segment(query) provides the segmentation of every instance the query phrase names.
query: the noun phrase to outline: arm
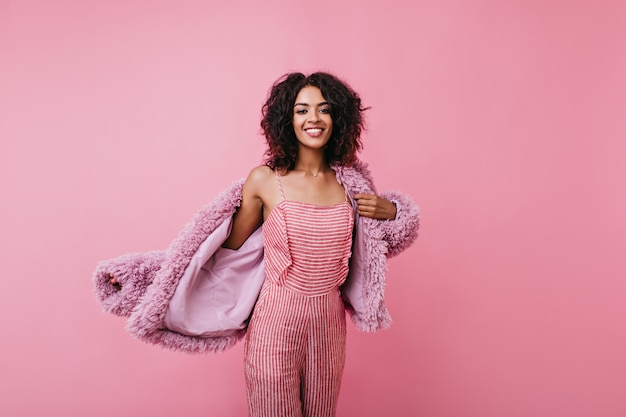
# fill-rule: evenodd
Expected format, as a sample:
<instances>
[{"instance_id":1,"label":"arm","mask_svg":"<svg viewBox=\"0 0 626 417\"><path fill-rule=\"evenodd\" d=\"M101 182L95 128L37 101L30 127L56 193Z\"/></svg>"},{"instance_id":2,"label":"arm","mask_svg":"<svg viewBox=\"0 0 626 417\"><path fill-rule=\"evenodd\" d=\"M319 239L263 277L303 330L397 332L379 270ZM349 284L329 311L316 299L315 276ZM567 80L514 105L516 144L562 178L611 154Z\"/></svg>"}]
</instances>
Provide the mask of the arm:
<instances>
[{"instance_id":1,"label":"arm","mask_svg":"<svg viewBox=\"0 0 626 417\"><path fill-rule=\"evenodd\" d=\"M357 209L360 216L366 217L379 220L377 227L382 231L382 238L388 243L388 256L392 257L397 255L407 248L414 242L418 235L418 231L420 222L419 209L411 198L398 192L387 192L378 196L374 194L355 194L354 197L358 205Z\"/></svg>"},{"instance_id":2,"label":"arm","mask_svg":"<svg viewBox=\"0 0 626 417\"><path fill-rule=\"evenodd\" d=\"M360 216L362 216L380 220L393 220L396 218L397 210L396 204L380 196L373 194L355 194L354 197L357 203L357 211Z\"/></svg>"},{"instance_id":3,"label":"arm","mask_svg":"<svg viewBox=\"0 0 626 417\"><path fill-rule=\"evenodd\" d=\"M237 250L258 227L262 223L263 203L260 195L267 173L270 169L264 165L253 169L248 176L242 190L242 201L233 218L233 224L229 236L221 247Z\"/></svg>"}]
</instances>

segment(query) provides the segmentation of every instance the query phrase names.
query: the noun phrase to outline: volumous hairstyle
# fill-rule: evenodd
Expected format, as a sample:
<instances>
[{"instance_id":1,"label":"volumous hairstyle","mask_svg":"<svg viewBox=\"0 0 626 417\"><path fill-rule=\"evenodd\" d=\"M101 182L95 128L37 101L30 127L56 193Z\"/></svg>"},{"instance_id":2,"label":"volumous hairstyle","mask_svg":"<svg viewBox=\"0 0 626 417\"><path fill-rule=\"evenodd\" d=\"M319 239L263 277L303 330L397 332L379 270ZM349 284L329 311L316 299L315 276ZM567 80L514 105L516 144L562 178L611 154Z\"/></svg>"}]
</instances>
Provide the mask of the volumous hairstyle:
<instances>
[{"instance_id":1,"label":"volumous hairstyle","mask_svg":"<svg viewBox=\"0 0 626 417\"><path fill-rule=\"evenodd\" d=\"M298 153L298 144L293 125L293 110L296 98L301 89L307 86L313 86L319 88L324 98L328 102L333 125L331 137L325 149L325 155L327 163L349 166L357 159L357 153L362 147L360 136L364 126L364 118L362 112L368 108L362 108L360 96L346 84L333 75L322 72L317 72L307 76L301 73L289 73L277 80L272 87L268 98L262 108L261 128L268 144L264 160L265 164L274 169L287 170L294 169Z\"/></svg>"}]
</instances>

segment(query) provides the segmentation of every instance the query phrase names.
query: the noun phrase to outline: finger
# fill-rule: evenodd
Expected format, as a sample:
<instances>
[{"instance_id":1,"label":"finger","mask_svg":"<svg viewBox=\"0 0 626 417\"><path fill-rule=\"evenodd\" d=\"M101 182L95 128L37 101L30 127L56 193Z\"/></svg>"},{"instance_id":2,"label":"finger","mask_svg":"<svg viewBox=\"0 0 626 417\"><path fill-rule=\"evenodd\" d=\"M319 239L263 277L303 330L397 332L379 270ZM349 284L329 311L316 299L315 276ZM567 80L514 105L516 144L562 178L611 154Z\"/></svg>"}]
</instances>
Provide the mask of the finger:
<instances>
[{"instance_id":1,"label":"finger","mask_svg":"<svg viewBox=\"0 0 626 417\"><path fill-rule=\"evenodd\" d=\"M367 210L373 210L376 206L376 204L370 201L362 201L364 202L359 202L358 207Z\"/></svg>"},{"instance_id":2,"label":"finger","mask_svg":"<svg viewBox=\"0 0 626 417\"><path fill-rule=\"evenodd\" d=\"M372 212L366 211L365 211L358 212L358 214L363 217L372 218L374 217L374 214Z\"/></svg>"}]
</instances>

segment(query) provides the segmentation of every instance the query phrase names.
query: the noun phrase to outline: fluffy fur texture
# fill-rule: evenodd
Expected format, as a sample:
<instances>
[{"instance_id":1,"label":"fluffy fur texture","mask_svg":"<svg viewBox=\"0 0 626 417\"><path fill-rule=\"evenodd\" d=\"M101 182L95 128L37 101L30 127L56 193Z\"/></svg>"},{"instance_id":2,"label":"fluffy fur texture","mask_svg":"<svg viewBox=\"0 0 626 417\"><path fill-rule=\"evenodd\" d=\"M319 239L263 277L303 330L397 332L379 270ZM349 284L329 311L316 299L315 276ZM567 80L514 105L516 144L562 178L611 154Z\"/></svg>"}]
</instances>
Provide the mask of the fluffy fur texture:
<instances>
[{"instance_id":1,"label":"fluffy fur texture","mask_svg":"<svg viewBox=\"0 0 626 417\"><path fill-rule=\"evenodd\" d=\"M234 345L245 333L245 329L233 336L209 338L183 335L161 327L170 300L190 260L200 245L224 220L233 215L240 203L243 180L240 180L216 197L213 201L198 212L165 252L155 251L142 254L125 255L99 264L93 276L96 293L105 311L124 316L130 316L127 327L131 334L145 341L189 353L220 352ZM396 255L411 245L417 236L419 221L418 209L409 197L396 193L386 193L386 198L396 202L400 208L397 219L393 221L380 221L358 216L357 226L363 235L369 262L361 267L366 271L362 289L366 310L365 314L352 314L352 319L358 329L364 331L375 331L390 327L391 320L384 303L386 257ZM375 193L375 188L366 165L358 161L351 167L333 166L339 182L345 185L350 193ZM121 289L108 282L108 273L113 273L121 285Z\"/></svg>"},{"instance_id":2,"label":"fluffy fur texture","mask_svg":"<svg viewBox=\"0 0 626 417\"><path fill-rule=\"evenodd\" d=\"M384 304L384 294L386 283L387 257L395 256L410 246L418 236L419 220L419 209L410 197L395 192L380 194L385 198L396 203L399 209L396 219L392 221L383 221L357 216L357 225L361 233L365 234L365 249L369 256L369 261L365 266L365 274L366 278L363 287L363 298L366 308L366 314L355 314L351 311L351 317L357 329L361 331L374 332L391 327L392 320ZM337 179L342 184L353 194L360 193L377 193L371 173L364 162L358 161L351 167L334 166L333 168L337 173Z\"/></svg>"},{"instance_id":3,"label":"fluffy fur texture","mask_svg":"<svg viewBox=\"0 0 626 417\"><path fill-rule=\"evenodd\" d=\"M96 295L101 304L103 311L120 316L129 317L145 293L149 285L153 282L155 275L160 268L165 258L165 251L150 251L152 252L127 254L111 260L99 263L93 275L93 279ZM120 285L115 287L109 281L111 272Z\"/></svg>"},{"instance_id":4,"label":"fluffy fur texture","mask_svg":"<svg viewBox=\"0 0 626 417\"><path fill-rule=\"evenodd\" d=\"M396 191L382 192L380 196L395 203L399 209L397 217L394 221L384 221L379 224L376 229L383 233L381 237L388 244L387 253L387 257L393 257L401 253L417 239L420 219L419 214L419 209L415 204L411 198Z\"/></svg>"}]
</instances>

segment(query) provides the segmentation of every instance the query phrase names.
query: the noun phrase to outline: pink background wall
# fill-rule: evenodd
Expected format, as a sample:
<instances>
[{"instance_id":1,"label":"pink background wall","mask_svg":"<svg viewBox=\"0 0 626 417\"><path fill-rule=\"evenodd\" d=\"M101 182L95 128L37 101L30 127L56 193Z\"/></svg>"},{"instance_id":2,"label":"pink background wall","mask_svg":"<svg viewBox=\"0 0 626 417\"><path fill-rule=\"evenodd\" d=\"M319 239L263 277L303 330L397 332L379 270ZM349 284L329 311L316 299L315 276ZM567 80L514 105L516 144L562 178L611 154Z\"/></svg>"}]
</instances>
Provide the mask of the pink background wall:
<instances>
[{"instance_id":1,"label":"pink background wall","mask_svg":"<svg viewBox=\"0 0 626 417\"><path fill-rule=\"evenodd\" d=\"M348 357L339 411L340 416L508 417L622 417L626 415L625 249L626 229L626 9L620 1L402 1L392 2L336 1L299 2L289 1L5 1L0 1L0 231L3 288L1 300L0 416L240 416L246 413L241 346L218 356L186 356L141 343L124 333L124 320L100 313L89 278L98 260L133 251L164 248L199 207L259 162L264 146L258 133L259 109L272 82L285 71L327 69L349 80L371 108L363 158L370 162L380 189L400 189L414 197L423 208L423 226L419 242L389 265L388 303L396 325L381 334L359 334L350 326Z\"/></svg>"}]
</instances>

